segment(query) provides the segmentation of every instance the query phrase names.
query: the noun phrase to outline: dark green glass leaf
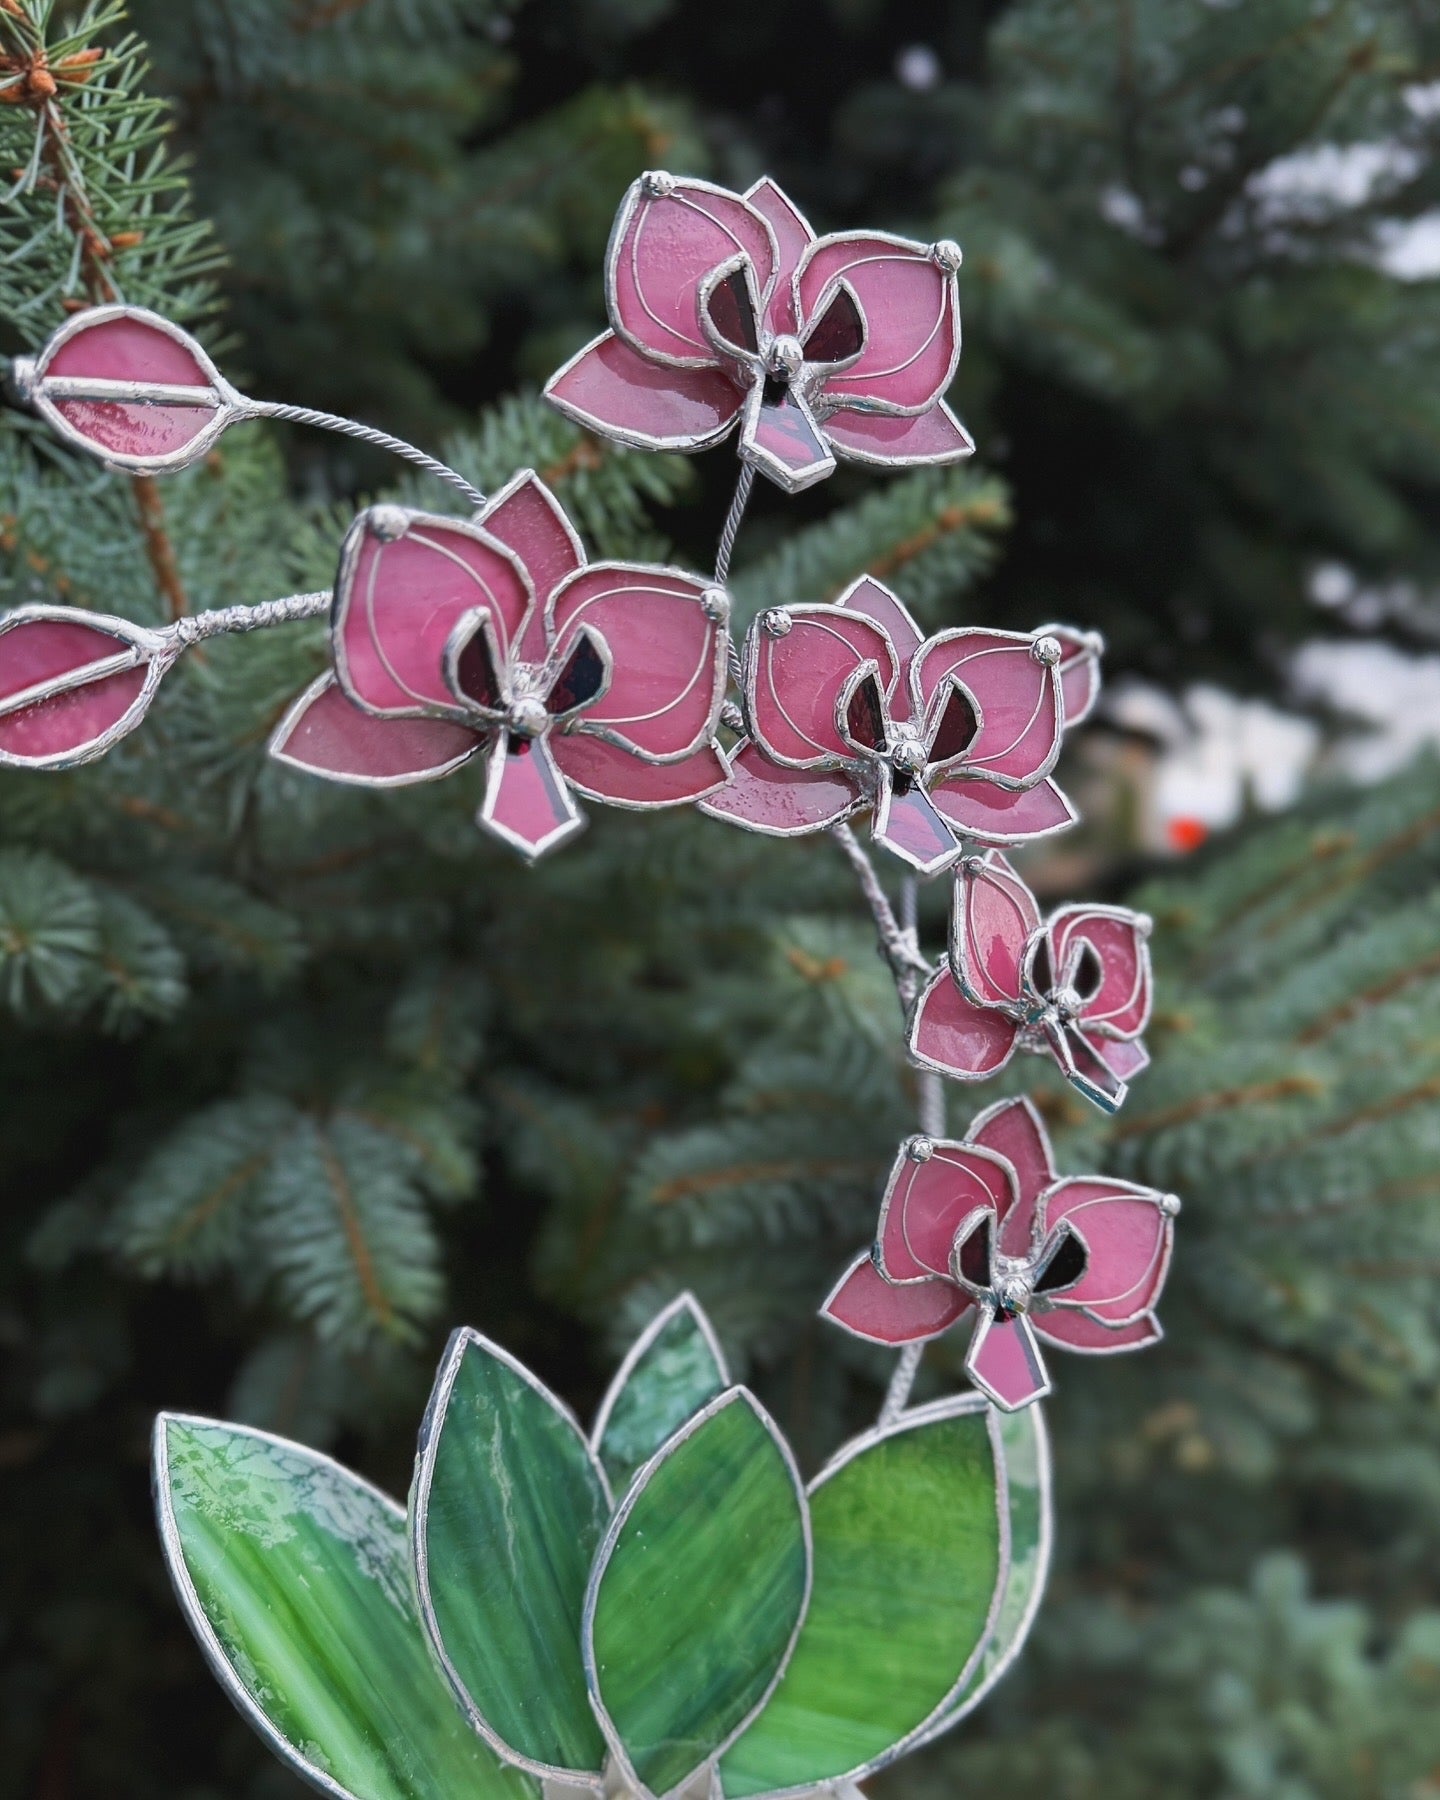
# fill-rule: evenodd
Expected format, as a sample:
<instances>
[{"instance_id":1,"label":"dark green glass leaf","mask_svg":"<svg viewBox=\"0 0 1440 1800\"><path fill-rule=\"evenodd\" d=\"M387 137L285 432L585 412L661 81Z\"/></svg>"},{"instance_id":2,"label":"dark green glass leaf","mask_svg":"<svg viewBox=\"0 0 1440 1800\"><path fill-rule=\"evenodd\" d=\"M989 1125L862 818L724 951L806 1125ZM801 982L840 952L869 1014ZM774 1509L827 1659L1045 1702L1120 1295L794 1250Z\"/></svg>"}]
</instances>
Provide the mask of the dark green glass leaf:
<instances>
[{"instance_id":1,"label":"dark green glass leaf","mask_svg":"<svg viewBox=\"0 0 1440 1800\"><path fill-rule=\"evenodd\" d=\"M925 1731L923 1741L928 1742L945 1732L979 1706L1021 1652L1040 1603L1049 1566L1053 1535L1051 1510L1049 1444L1041 1406L1033 1405L1012 1414L996 1415L1006 1470L1011 1552L1009 1570L994 1630L971 1677L946 1713Z\"/></svg>"},{"instance_id":2,"label":"dark green glass leaf","mask_svg":"<svg viewBox=\"0 0 1440 1800\"><path fill-rule=\"evenodd\" d=\"M412 1598L402 1509L324 1456L240 1426L162 1415L155 1431L155 1488L163 1545L177 1593L208 1659L233 1699L280 1756L325 1793L363 1800L539 1800L534 1778L505 1767L467 1724L431 1658Z\"/></svg>"},{"instance_id":3,"label":"dark green glass leaf","mask_svg":"<svg viewBox=\"0 0 1440 1800\"><path fill-rule=\"evenodd\" d=\"M803 1611L809 1576L804 1497L792 1462L771 1420L747 1392L737 1389L718 1399L680 1432L619 1511L595 1564L586 1644L593 1687L610 1720L613 1746L653 1794L665 1795L732 1738L763 1700L785 1658Z\"/></svg>"},{"instance_id":4,"label":"dark green glass leaf","mask_svg":"<svg viewBox=\"0 0 1440 1800\"><path fill-rule=\"evenodd\" d=\"M957 1689L984 1642L1002 1571L996 1456L984 1411L968 1396L907 1416L883 1434L855 1440L811 1486L814 1582L806 1620L788 1669L762 1714L720 1763L724 1793L732 1799L861 1774L918 1729Z\"/></svg>"},{"instance_id":5,"label":"dark green glass leaf","mask_svg":"<svg viewBox=\"0 0 1440 1800\"><path fill-rule=\"evenodd\" d=\"M597 1418L594 1442L615 1494L622 1495L640 1466L686 1421L728 1386L728 1373L709 1323L693 1296L684 1293L653 1320L627 1354Z\"/></svg>"},{"instance_id":6,"label":"dark green glass leaf","mask_svg":"<svg viewBox=\"0 0 1440 1800\"><path fill-rule=\"evenodd\" d=\"M472 1331L453 1335L427 1412L411 1505L413 1550L422 1617L474 1725L500 1747L542 1770L599 1773L605 1744L588 1700L579 1644L587 1576L611 1509L604 1482L577 1422L520 1364Z\"/></svg>"}]
</instances>

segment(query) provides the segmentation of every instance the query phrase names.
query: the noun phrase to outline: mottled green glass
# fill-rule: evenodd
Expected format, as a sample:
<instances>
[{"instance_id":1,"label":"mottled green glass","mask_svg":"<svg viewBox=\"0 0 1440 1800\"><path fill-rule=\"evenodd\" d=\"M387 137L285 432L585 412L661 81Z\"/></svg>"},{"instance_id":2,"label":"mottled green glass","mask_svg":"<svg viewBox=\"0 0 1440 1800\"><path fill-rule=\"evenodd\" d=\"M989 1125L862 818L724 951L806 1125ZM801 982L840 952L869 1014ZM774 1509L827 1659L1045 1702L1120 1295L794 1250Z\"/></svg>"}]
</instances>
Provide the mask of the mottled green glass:
<instances>
[{"instance_id":1,"label":"mottled green glass","mask_svg":"<svg viewBox=\"0 0 1440 1800\"><path fill-rule=\"evenodd\" d=\"M1048 1453L1042 1409L1034 1404L1014 1414L997 1414L1006 1468L1011 1545L1009 1573L993 1633L970 1680L941 1720L927 1730L927 1738L938 1734L974 1707L1019 1650L1028 1631L1048 1567L1050 1539L1048 1504Z\"/></svg>"},{"instance_id":2,"label":"mottled green glass","mask_svg":"<svg viewBox=\"0 0 1440 1800\"><path fill-rule=\"evenodd\" d=\"M577 1772L599 1772L606 1747L588 1700L579 1643L586 1581L611 1509L602 1482L577 1422L514 1363L469 1334L454 1341L442 1369L430 1415L430 1442L421 1465L430 1471L422 1535L412 1518L422 1602L427 1590L437 1642L479 1718L502 1744L540 1765Z\"/></svg>"},{"instance_id":3,"label":"mottled green glass","mask_svg":"<svg viewBox=\"0 0 1440 1800\"><path fill-rule=\"evenodd\" d=\"M739 1797L857 1774L914 1731L951 1693L983 1639L1000 1572L1000 1539L994 1458L983 1412L972 1411L900 1426L820 1479L810 1492L815 1578L806 1620L788 1670L762 1714L721 1761L724 1794Z\"/></svg>"},{"instance_id":4,"label":"mottled green glass","mask_svg":"<svg viewBox=\"0 0 1440 1800\"><path fill-rule=\"evenodd\" d=\"M636 1493L598 1578L591 1636L595 1685L627 1758L651 1793L666 1795L730 1738L761 1701L784 1656L803 1608L808 1572L803 1493L772 1426L747 1393L736 1391L676 1441Z\"/></svg>"},{"instance_id":5,"label":"mottled green glass","mask_svg":"<svg viewBox=\"0 0 1440 1800\"><path fill-rule=\"evenodd\" d=\"M539 1800L535 1779L505 1767L469 1727L431 1658L412 1599L403 1514L354 1477L299 1445L284 1444L235 1426L167 1417L156 1428L157 1496L166 1554L190 1622L213 1660L221 1659L233 1689L248 1699L247 1713L292 1765L361 1800Z\"/></svg>"},{"instance_id":6,"label":"mottled green glass","mask_svg":"<svg viewBox=\"0 0 1440 1800\"><path fill-rule=\"evenodd\" d=\"M627 1359L600 1427L599 1454L616 1496L622 1496L637 1471L686 1420L726 1388L728 1377L702 1313L688 1294L658 1317L636 1343Z\"/></svg>"}]
</instances>

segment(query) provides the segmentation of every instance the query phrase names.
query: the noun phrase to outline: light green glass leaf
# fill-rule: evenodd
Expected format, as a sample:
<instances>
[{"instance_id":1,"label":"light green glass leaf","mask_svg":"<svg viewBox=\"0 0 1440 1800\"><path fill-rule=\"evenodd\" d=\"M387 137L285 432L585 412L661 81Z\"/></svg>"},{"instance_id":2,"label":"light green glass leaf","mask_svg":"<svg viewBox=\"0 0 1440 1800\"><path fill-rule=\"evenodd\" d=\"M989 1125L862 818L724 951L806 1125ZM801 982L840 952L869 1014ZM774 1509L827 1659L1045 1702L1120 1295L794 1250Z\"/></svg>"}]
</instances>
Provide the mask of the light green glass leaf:
<instances>
[{"instance_id":1,"label":"light green glass leaf","mask_svg":"<svg viewBox=\"0 0 1440 1800\"><path fill-rule=\"evenodd\" d=\"M432 1661L411 1595L403 1512L396 1504L322 1455L249 1428L164 1414L157 1420L154 1444L155 1493L163 1546L178 1597L215 1673L249 1721L289 1765L325 1794L355 1800L539 1800L534 1778L505 1767L468 1726Z\"/></svg>"},{"instance_id":2,"label":"light green glass leaf","mask_svg":"<svg viewBox=\"0 0 1440 1800\"><path fill-rule=\"evenodd\" d=\"M514 1756L540 1774L599 1773L605 1744L589 1703L579 1644L587 1577L611 1508L604 1478L574 1417L520 1364L472 1330L453 1334L426 1414L411 1501L412 1550L422 1617L446 1671L474 1726L504 1754Z\"/></svg>"},{"instance_id":3,"label":"light green glass leaf","mask_svg":"<svg viewBox=\"0 0 1440 1800\"><path fill-rule=\"evenodd\" d=\"M729 1379L722 1354L709 1323L695 1298L686 1292L656 1316L633 1345L617 1373L598 1414L592 1440L616 1494L623 1494L640 1466L650 1458L684 1422L727 1387Z\"/></svg>"},{"instance_id":4,"label":"light green glass leaf","mask_svg":"<svg viewBox=\"0 0 1440 1800\"><path fill-rule=\"evenodd\" d=\"M716 1400L677 1434L619 1509L595 1563L584 1638L590 1683L608 1722L607 1735L620 1763L654 1795L666 1795L729 1741L763 1703L788 1652L804 1610L810 1572L805 1500L796 1469L773 1423L746 1391L736 1388Z\"/></svg>"},{"instance_id":5,"label":"light green glass leaf","mask_svg":"<svg viewBox=\"0 0 1440 1800\"><path fill-rule=\"evenodd\" d=\"M789 1667L764 1711L720 1763L723 1788L728 1800L860 1776L891 1756L968 1681L991 1627L1003 1579L1003 1480L985 1411L969 1395L904 1416L890 1429L855 1440L817 1478L810 1490L815 1575L809 1609Z\"/></svg>"},{"instance_id":6,"label":"light green glass leaf","mask_svg":"<svg viewBox=\"0 0 1440 1800\"><path fill-rule=\"evenodd\" d=\"M943 1716L927 1727L920 1741L929 1743L976 1709L1011 1667L1024 1646L1043 1597L1053 1542L1049 1440L1041 1406L1033 1405L1012 1414L996 1415L1006 1471L1011 1550L1008 1575L994 1630L971 1677Z\"/></svg>"}]
</instances>

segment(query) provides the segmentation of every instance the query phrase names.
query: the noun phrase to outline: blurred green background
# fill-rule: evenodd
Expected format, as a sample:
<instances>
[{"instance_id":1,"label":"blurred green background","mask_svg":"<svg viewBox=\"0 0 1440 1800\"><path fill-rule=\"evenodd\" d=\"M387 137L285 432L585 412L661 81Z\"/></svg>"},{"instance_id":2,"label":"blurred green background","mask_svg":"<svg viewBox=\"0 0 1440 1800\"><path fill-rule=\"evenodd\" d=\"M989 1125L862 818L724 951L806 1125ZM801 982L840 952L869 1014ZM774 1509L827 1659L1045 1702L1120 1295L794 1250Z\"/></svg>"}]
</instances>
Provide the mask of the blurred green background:
<instances>
[{"instance_id":1,"label":"blurred green background","mask_svg":"<svg viewBox=\"0 0 1440 1800\"><path fill-rule=\"evenodd\" d=\"M977 1719L885 1780L888 1795L1006 1792L1027 1800L1417 1800L1440 1792L1440 950L1440 524L1440 15L1401 0L1056 0L900 5L861 0L142 0L0 4L0 353L31 347L106 284L194 325L249 392L357 415L436 448L483 486L533 465L560 490L595 552L709 564L735 475L728 448L693 462L620 453L583 437L534 398L541 379L601 326L601 258L616 202L644 167L782 182L821 229L869 225L961 241L965 351L951 400L980 446L969 467L892 478L845 472L795 501L759 492L734 567L738 618L878 573L930 624L1070 622L1106 633L1111 702L1061 770L1088 824L1025 864L1045 894L1137 900L1157 917L1156 1063L1116 1122L1088 1112L1031 1059L982 1094L1031 1087L1071 1168L1104 1167L1184 1194L1165 1345L1142 1358L1057 1360L1058 1571L1027 1658ZM595 816L585 837L533 872L472 831L473 783L363 797L266 766L268 726L325 659L320 632L218 643L171 679L146 728L105 763L73 775L0 778L0 1730L0 1789L37 1800L254 1800L296 1792L213 1686L167 1592L147 1507L146 1433L160 1406L246 1418L321 1445L402 1493L432 1366L452 1323L485 1329L587 1411L637 1326L689 1284L811 1468L877 1406L887 1366L813 1317L838 1270L871 1233L880 1182L916 1105L893 994L846 866L828 842L766 843L697 819ZM362 495L445 500L339 441L245 426L194 470L151 492L72 460L14 412L0 415L0 600L89 604L144 620L328 584L343 524ZM956 1383L963 1344L928 1354L921 1392ZM923 895L926 943L940 948L945 895Z\"/></svg>"}]
</instances>

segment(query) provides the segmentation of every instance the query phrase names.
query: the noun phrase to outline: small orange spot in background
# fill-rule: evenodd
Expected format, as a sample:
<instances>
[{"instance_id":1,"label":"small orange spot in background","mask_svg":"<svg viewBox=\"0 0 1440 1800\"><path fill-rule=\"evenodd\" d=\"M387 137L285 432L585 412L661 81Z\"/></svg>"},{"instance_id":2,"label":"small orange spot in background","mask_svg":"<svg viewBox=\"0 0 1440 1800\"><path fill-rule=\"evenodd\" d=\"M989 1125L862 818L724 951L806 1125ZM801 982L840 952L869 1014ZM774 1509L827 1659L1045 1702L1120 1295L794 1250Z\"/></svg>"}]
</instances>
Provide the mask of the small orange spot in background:
<instances>
[{"instance_id":1,"label":"small orange spot in background","mask_svg":"<svg viewBox=\"0 0 1440 1800\"><path fill-rule=\"evenodd\" d=\"M1167 841L1172 848L1182 853L1192 852L1201 846L1208 838L1209 828L1202 820L1186 815L1176 815L1169 820L1166 827Z\"/></svg>"}]
</instances>

